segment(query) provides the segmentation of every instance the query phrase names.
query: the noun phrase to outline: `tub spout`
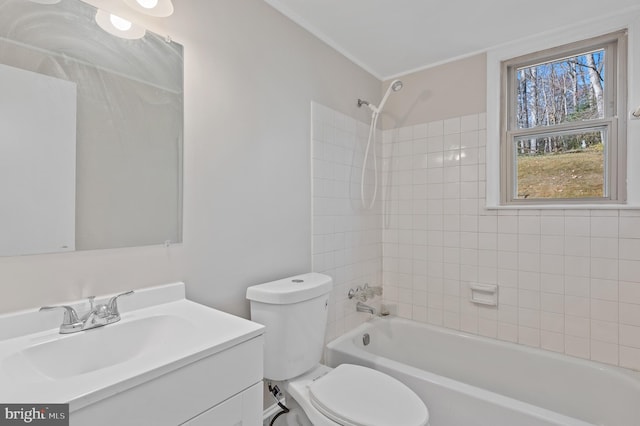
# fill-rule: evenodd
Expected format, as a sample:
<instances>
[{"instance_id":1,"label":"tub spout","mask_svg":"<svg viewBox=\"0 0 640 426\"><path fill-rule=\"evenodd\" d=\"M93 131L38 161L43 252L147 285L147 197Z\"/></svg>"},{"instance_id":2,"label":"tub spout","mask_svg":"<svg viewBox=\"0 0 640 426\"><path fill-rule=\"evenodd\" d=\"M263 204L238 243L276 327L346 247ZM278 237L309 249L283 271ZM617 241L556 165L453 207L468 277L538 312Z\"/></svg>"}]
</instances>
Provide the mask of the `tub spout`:
<instances>
[{"instance_id":1,"label":"tub spout","mask_svg":"<svg viewBox=\"0 0 640 426\"><path fill-rule=\"evenodd\" d=\"M372 307L361 302L358 302L356 306L357 313L358 312L365 312L375 315L375 309Z\"/></svg>"}]
</instances>

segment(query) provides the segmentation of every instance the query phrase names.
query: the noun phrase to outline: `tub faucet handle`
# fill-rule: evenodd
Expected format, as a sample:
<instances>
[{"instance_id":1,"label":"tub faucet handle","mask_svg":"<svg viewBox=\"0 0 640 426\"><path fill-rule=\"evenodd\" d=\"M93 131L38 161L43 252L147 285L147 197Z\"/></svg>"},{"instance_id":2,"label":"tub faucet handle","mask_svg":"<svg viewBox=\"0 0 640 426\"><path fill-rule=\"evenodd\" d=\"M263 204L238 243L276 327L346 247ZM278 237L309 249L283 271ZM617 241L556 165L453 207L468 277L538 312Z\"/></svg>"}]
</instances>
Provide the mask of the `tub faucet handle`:
<instances>
[{"instance_id":1,"label":"tub faucet handle","mask_svg":"<svg viewBox=\"0 0 640 426\"><path fill-rule=\"evenodd\" d=\"M354 289L350 289L348 293L348 298L351 299L355 298L357 300L362 302L366 302L370 298L377 296L375 295L381 296L383 292L383 288L380 286L371 286L367 283L365 283L364 286L358 286Z\"/></svg>"},{"instance_id":2,"label":"tub faucet handle","mask_svg":"<svg viewBox=\"0 0 640 426\"><path fill-rule=\"evenodd\" d=\"M367 292L361 286L357 286L355 289L351 288L348 293L348 298L350 299L354 299L354 298L358 301L362 302L367 301L368 295L367 297Z\"/></svg>"}]
</instances>

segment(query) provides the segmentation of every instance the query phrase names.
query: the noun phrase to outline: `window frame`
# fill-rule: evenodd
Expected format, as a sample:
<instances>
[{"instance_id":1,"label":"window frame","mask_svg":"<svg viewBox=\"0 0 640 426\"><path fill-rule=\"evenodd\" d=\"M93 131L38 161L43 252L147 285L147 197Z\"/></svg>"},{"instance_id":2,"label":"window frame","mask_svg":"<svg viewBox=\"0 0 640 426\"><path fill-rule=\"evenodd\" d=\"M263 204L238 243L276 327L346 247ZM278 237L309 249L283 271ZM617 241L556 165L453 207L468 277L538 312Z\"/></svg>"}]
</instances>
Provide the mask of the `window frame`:
<instances>
[{"instance_id":1,"label":"window frame","mask_svg":"<svg viewBox=\"0 0 640 426\"><path fill-rule=\"evenodd\" d=\"M627 201L626 182L626 137L627 79L628 31L626 29L503 60L500 64L500 143L499 147L500 165L500 180L499 185L500 205L507 206L597 205L602 204L623 204ZM517 198L517 194L514 158L515 153L513 141L526 136L532 137L559 134L572 131L585 131L604 128L608 138L604 156L605 197L563 198ZM517 129L517 70L524 67L529 67L587 53L596 50L605 50L604 118Z\"/></svg>"}]
</instances>

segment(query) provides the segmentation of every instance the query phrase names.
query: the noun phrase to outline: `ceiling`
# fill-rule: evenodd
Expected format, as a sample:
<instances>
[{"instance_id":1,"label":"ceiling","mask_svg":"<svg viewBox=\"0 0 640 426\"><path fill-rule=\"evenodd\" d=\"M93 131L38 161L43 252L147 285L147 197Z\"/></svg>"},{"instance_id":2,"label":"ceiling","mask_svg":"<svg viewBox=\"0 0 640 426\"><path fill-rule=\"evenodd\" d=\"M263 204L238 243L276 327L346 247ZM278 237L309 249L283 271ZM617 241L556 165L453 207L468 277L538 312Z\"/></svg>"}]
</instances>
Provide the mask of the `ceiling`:
<instances>
[{"instance_id":1,"label":"ceiling","mask_svg":"<svg viewBox=\"0 0 640 426\"><path fill-rule=\"evenodd\" d=\"M640 8L639 0L538 0L532 1L512 0L264 0L269 4L381 80L385 80L458 58L478 53L507 42L577 24L594 20L626 10Z\"/></svg>"}]
</instances>

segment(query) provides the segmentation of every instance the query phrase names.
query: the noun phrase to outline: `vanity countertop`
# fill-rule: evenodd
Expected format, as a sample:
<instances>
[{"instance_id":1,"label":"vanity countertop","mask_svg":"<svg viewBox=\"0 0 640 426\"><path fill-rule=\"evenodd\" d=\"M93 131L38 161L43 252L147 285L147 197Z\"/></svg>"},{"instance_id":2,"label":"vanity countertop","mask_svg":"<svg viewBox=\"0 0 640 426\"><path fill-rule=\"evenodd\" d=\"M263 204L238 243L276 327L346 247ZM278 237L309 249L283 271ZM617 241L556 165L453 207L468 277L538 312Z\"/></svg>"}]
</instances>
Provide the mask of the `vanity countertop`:
<instances>
[{"instance_id":1,"label":"vanity countertop","mask_svg":"<svg viewBox=\"0 0 640 426\"><path fill-rule=\"evenodd\" d=\"M40 312L36 309L0 316L0 400L4 403L68 403L73 411L227 349L264 334L264 326L236 316L207 307L185 299L183 282L161 286L139 290L120 301L121 321L106 326L70 334L59 334L58 328L63 316L62 311ZM86 300L72 304L80 310Z\"/></svg>"}]
</instances>

